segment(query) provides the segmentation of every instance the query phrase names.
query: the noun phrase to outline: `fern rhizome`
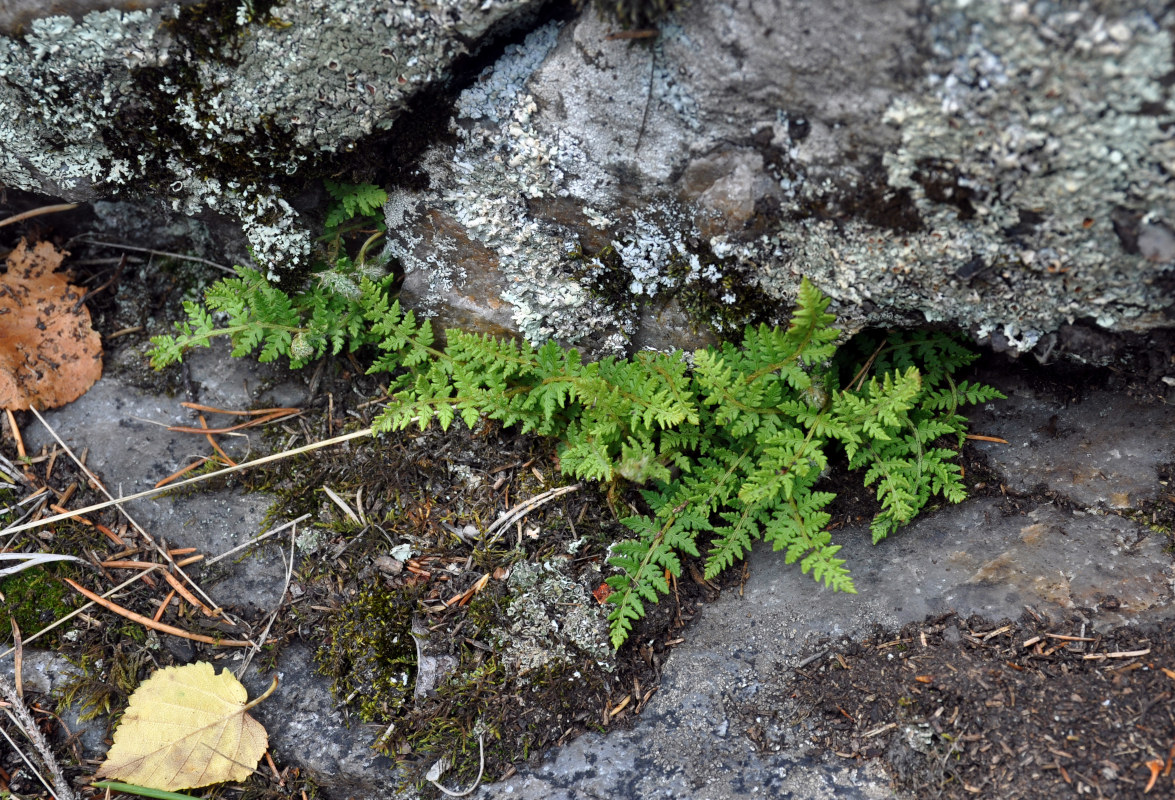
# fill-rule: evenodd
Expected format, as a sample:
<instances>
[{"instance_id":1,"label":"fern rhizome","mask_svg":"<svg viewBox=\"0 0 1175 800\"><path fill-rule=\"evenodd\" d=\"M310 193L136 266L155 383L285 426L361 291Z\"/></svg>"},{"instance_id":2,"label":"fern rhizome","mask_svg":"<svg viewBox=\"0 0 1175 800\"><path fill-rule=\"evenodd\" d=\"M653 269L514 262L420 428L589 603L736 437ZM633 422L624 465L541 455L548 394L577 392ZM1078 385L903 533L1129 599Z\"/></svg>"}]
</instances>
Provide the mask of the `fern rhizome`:
<instances>
[{"instance_id":1,"label":"fern rhizome","mask_svg":"<svg viewBox=\"0 0 1175 800\"><path fill-rule=\"evenodd\" d=\"M160 368L220 334L230 338L235 356L259 351L262 361L286 356L295 368L323 355L374 344L379 353L369 372L389 374L391 401L372 426L379 433L437 422L445 430L458 416L470 427L483 417L562 441L559 456L561 471L577 479L612 483L623 479L641 485L647 512L621 519L634 537L613 545L609 624L613 646L622 645L646 606L669 592L668 576L681 576L681 554L704 558L708 579L744 557L755 540L763 539L803 571L837 591L854 592L854 585L827 528L833 493L818 488L835 449L876 493L881 506L871 525L874 543L908 522L936 496L955 503L965 498L960 467L954 461L966 433L960 407L1001 397L997 390L951 377L976 356L948 335L893 332L873 346L867 366L853 373L836 353L841 334L827 310L830 301L804 279L788 328L749 327L741 343L685 353L642 352L631 358L584 362L577 350L549 342L537 348L526 343L448 329L444 348L436 345L431 324L400 308L375 268L340 257L330 271L334 276L291 298L252 269L238 268L239 277L218 282L207 292L207 309L191 302L175 336L154 338L153 364Z\"/></svg>"}]
</instances>

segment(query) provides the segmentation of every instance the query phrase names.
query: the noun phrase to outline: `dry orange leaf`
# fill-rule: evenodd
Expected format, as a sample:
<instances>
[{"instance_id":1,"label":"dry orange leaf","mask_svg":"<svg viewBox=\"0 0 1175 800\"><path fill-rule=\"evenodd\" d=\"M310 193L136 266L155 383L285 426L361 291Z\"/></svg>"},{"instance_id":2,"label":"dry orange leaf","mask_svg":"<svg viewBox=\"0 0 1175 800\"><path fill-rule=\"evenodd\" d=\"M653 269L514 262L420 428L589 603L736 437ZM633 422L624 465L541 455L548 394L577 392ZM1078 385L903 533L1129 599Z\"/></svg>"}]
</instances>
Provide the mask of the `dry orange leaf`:
<instances>
[{"instance_id":1,"label":"dry orange leaf","mask_svg":"<svg viewBox=\"0 0 1175 800\"><path fill-rule=\"evenodd\" d=\"M144 787L172 791L246 779L250 775L269 745L264 727L246 712L276 689L276 679L268 691L248 704L245 687L227 670L217 674L211 663L200 662L159 670L136 689L114 737L114 743L94 777L116 779Z\"/></svg>"},{"instance_id":2,"label":"dry orange leaf","mask_svg":"<svg viewBox=\"0 0 1175 800\"><path fill-rule=\"evenodd\" d=\"M83 294L62 276L54 273L67 253L56 249L49 242L41 242L30 248L23 239L7 258L7 271L0 279L0 408L27 409L32 405L42 409L59 407L80 397L102 376L102 350L100 336L92 329L89 311L81 301Z\"/></svg>"}]
</instances>

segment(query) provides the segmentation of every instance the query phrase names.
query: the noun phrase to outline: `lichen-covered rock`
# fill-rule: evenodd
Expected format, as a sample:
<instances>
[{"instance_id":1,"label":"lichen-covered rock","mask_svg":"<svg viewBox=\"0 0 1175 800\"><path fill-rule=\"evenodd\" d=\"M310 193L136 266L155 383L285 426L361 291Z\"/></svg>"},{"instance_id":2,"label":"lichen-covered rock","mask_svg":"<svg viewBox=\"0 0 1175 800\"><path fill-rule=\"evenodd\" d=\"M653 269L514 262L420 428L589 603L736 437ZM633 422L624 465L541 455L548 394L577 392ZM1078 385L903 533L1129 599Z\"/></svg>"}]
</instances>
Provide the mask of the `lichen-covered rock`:
<instances>
[{"instance_id":1,"label":"lichen-covered rock","mask_svg":"<svg viewBox=\"0 0 1175 800\"><path fill-rule=\"evenodd\" d=\"M194 7L172 6L145 11L92 11L80 23L65 15L33 20L19 39L0 38L0 181L14 187L73 200L95 200L127 195L164 197L174 210L188 215L207 208L240 219L255 255L276 274L303 261L310 249L310 234L288 200L304 166L350 150L375 131L389 128L416 95L448 77L453 60L473 52L493 30L532 8L537 0L443 0L437 3L371 3L358 0L300 0L279 5L267 0L213 0Z\"/></svg>"},{"instance_id":2,"label":"lichen-covered rock","mask_svg":"<svg viewBox=\"0 0 1175 800\"><path fill-rule=\"evenodd\" d=\"M691 3L646 39L623 34L595 13L537 27L459 94L448 137L434 137L417 164L388 163L386 173L414 178L390 190L388 250L405 270L404 299L454 325L576 342L598 352L700 344L752 321L782 322L802 275L830 295L845 327L945 322L1004 349L1085 354L1081 330L1144 331L1170 325L1175 271L1175 221L1170 210L1172 147L1167 131L1172 11L1156 0L1128 4L938 0L716 1ZM305 263L312 237L295 208L307 176L321 176L335 157L397 139L385 131L451 80L454 64L503 26L528 21L541 0L360 3L356 0L211 0L200 5L37 19L18 38L0 40L0 182L79 201L132 195L162 198L180 215L211 209L239 220L256 256L277 277Z\"/></svg>"},{"instance_id":3,"label":"lichen-covered rock","mask_svg":"<svg viewBox=\"0 0 1175 800\"><path fill-rule=\"evenodd\" d=\"M611 672L615 664L615 655L609 643L604 619L584 588L561 571L557 562L549 561L537 565L522 561L512 568L508 583L512 598L507 614L510 622L494 631L494 635L503 645L503 662L512 674L523 674L546 667L572 665L586 657L602 669Z\"/></svg>"},{"instance_id":4,"label":"lichen-covered rock","mask_svg":"<svg viewBox=\"0 0 1175 800\"><path fill-rule=\"evenodd\" d=\"M152 8L170 4L167 0L6 0L0 6L0 33L10 36L19 35L25 27L35 19L53 16L69 16L79 21L88 12L118 8L130 10ZM182 5L193 5L200 0L177 0Z\"/></svg>"},{"instance_id":5,"label":"lichen-covered rock","mask_svg":"<svg viewBox=\"0 0 1175 800\"><path fill-rule=\"evenodd\" d=\"M1063 348L1056 332L1081 321L1118 333L1170 326L1175 273L1175 221L1172 217L1172 147L1167 126L1173 13L1157 1L1110 7L1096 3L912 2L730 0L691 4L653 40L616 37L610 24L592 15L536 30L462 94L452 128L458 143L436 145L423 160L430 188L396 193L388 207L390 249L409 273L406 287L423 305L449 308L475 291L496 290L495 325L508 313L516 329L532 341L554 336L607 352L646 342L649 309L676 304L721 331L751 320L782 321L802 275L830 295L845 327L946 322L1002 349L1048 353Z\"/></svg>"}]
</instances>

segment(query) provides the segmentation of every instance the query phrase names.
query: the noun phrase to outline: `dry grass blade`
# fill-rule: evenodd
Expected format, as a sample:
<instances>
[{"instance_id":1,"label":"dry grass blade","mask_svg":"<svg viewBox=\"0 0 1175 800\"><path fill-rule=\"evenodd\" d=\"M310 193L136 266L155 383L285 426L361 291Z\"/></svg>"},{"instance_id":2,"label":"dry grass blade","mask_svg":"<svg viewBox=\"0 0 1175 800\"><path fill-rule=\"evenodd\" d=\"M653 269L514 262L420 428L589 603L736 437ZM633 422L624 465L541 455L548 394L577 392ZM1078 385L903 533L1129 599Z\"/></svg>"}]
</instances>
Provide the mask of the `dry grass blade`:
<instances>
[{"instance_id":1,"label":"dry grass blade","mask_svg":"<svg viewBox=\"0 0 1175 800\"><path fill-rule=\"evenodd\" d=\"M0 221L0 227L6 226L42 215L67 211L71 210L77 207L78 203L67 203L65 204L56 204L44 206L29 210L12 216Z\"/></svg>"},{"instance_id":2,"label":"dry grass blade","mask_svg":"<svg viewBox=\"0 0 1175 800\"><path fill-rule=\"evenodd\" d=\"M51 794L52 788L28 756L23 750L8 734L3 728L0 728L0 733L9 744L12 749L24 762L30 771ZM4 709L6 714L11 721L20 729L21 727L19 722L10 711Z\"/></svg>"},{"instance_id":3,"label":"dry grass blade","mask_svg":"<svg viewBox=\"0 0 1175 800\"><path fill-rule=\"evenodd\" d=\"M279 408L267 410L264 415L231 426L220 428L215 428L184 426L168 426L167 430L173 432L203 434L221 434L228 433L251 427L255 427L301 414L301 410L297 408Z\"/></svg>"},{"instance_id":4,"label":"dry grass blade","mask_svg":"<svg viewBox=\"0 0 1175 800\"><path fill-rule=\"evenodd\" d=\"M96 511L112 507L116 507L131 501L156 496L164 492L225 476L251 468L354 439L372 435L372 430L367 428L293 449L273 454L218 471L201 475L164 487L151 489L81 508L66 514L60 514L9 527L0 531L0 535L20 532L49 525Z\"/></svg>"},{"instance_id":5,"label":"dry grass blade","mask_svg":"<svg viewBox=\"0 0 1175 800\"><path fill-rule=\"evenodd\" d=\"M356 525L362 525L362 521L352 508L335 492L328 486L324 485L322 488L328 496Z\"/></svg>"},{"instance_id":6,"label":"dry grass blade","mask_svg":"<svg viewBox=\"0 0 1175 800\"><path fill-rule=\"evenodd\" d=\"M1008 440L999 437L977 434L966 434L965 437L968 440L1004 444L1009 444Z\"/></svg>"},{"instance_id":7,"label":"dry grass blade","mask_svg":"<svg viewBox=\"0 0 1175 800\"><path fill-rule=\"evenodd\" d=\"M276 607L269 616L267 624L235 674L240 678L245 672L254 657L264 645L272 627L283 607L292 579L296 553L296 522L290 528L290 541L289 560L287 566L285 582Z\"/></svg>"},{"instance_id":8,"label":"dry grass blade","mask_svg":"<svg viewBox=\"0 0 1175 800\"><path fill-rule=\"evenodd\" d=\"M0 569L0 577L10 576L32 567L39 566L49 563L68 560L86 563L83 559L67 555L36 553L29 554L17 553L11 554L0 554L0 561L17 561L22 562L14 566Z\"/></svg>"},{"instance_id":9,"label":"dry grass blade","mask_svg":"<svg viewBox=\"0 0 1175 800\"><path fill-rule=\"evenodd\" d=\"M24 643L30 643L60 626L91 608L95 603L91 601L79 608L67 614L33 634L23 639ZM142 579L162 566L158 564L146 569L104 593L103 599L113 595L135 582ZM15 653L15 647L0 653L0 659Z\"/></svg>"},{"instance_id":10,"label":"dry grass blade","mask_svg":"<svg viewBox=\"0 0 1175 800\"><path fill-rule=\"evenodd\" d=\"M119 243L96 240L84 236L80 236L70 241L78 241L95 246L108 247L120 250L143 253L181 260L204 264L235 276L236 271L230 267L209 260L194 256L128 245Z\"/></svg>"},{"instance_id":11,"label":"dry grass blade","mask_svg":"<svg viewBox=\"0 0 1175 800\"><path fill-rule=\"evenodd\" d=\"M235 416L264 416L273 414L278 411L293 413L299 412L301 410L293 407L279 409L275 408L248 410L232 410L209 406L185 401L180 404L182 407L200 412L214 413Z\"/></svg>"},{"instance_id":12,"label":"dry grass blade","mask_svg":"<svg viewBox=\"0 0 1175 800\"><path fill-rule=\"evenodd\" d=\"M256 544L273 535L299 523L309 518L311 514L304 514L293 520L259 535L250 540L212 558L207 560L206 566L210 566L240 551Z\"/></svg>"},{"instance_id":13,"label":"dry grass blade","mask_svg":"<svg viewBox=\"0 0 1175 800\"><path fill-rule=\"evenodd\" d=\"M0 476L5 482L0 488L16 489L18 483L23 484L29 483L20 470L7 458L0 454Z\"/></svg>"},{"instance_id":14,"label":"dry grass blade","mask_svg":"<svg viewBox=\"0 0 1175 800\"><path fill-rule=\"evenodd\" d=\"M450 766L446 758L435 763L426 776L426 779L447 796L454 797L462 797L471 794L480 784L484 771L485 764L484 753L484 735L479 735L478 741L479 745L479 773L470 786L466 789L461 791L449 790L439 783L439 779Z\"/></svg>"},{"instance_id":15,"label":"dry grass blade","mask_svg":"<svg viewBox=\"0 0 1175 800\"><path fill-rule=\"evenodd\" d=\"M535 496L500 516L486 531L487 545L495 541L502 532L515 522L546 503L558 497L580 489L582 484L573 484L573 485L555 488Z\"/></svg>"},{"instance_id":16,"label":"dry grass blade","mask_svg":"<svg viewBox=\"0 0 1175 800\"><path fill-rule=\"evenodd\" d=\"M160 490L166 488L170 488L169 486L173 481L213 460L213 457L204 457L180 469L155 483L153 489Z\"/></svg>"}]
</instances>

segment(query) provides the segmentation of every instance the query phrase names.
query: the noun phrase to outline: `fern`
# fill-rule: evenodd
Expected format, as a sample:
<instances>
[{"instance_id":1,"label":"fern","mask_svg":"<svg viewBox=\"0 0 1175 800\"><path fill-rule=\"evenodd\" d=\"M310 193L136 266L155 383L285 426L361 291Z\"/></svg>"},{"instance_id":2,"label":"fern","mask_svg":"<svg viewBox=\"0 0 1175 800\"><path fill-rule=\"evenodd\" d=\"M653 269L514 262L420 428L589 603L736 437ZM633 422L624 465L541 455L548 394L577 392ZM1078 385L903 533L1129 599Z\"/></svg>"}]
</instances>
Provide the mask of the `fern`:
<instances>
[{"instance_id":1,"label":"fern","mask_svg":"<svg viewBox=\"0 0 1175 800\"><path fill-rule=\"evenodd\" d=\"M369 184L346 184L325 179L324 186L333 199L327 210L325 225L329 236L345 223L355 218L362 218L375 216L388 199L386 192L379 187Z\"/></svg>"},{"instance_id":2,"label":"fern","mask_svg":"<svg viewBox=\"0 0 1175 800\"><path fill-rule=\"evenodd\" d=\"M185 353L195 347L208 347L216 337L228 337L234 357L258 353L259 361L268 362L287 357L292 368L299 368L322 356L357 351L361 346L381 343L386 333L373 322L372 306L386 296L393 282L378 259L365 259L366 250L384 226L372 217L386 200L386 192L374 186L325 182L334 202L328 211L326 260L303 290L291 295L251 267L235 266L237 277L219 280L207 289L203 305L190 302L182 304L188 318L176 324L174 334L152 337L149 357L156 370L180 361ZM342 223L374 224L378 232L365 243L356 262L342 253Z\"/></svg>"},{"instance_id":3,"label":"fern","mask_svg":"<svg viewBox=\"0 0 1175 800\"><path fill-rule=\"evenodd\" d=\"M994 389L951 377L975 357L957 342L940 334L894 333L882 338L859 337L855 359L838 352L829 301L805 279L787 328L748 328L741 344L727 343L692 354L643 352L632 358L584 363L577 351L549 342L538 349L527 343L450 330L443 349L435 346L432 329L389 297L389 279L374 280L342 256L308 290L292 298L249 267L208 289L205 307L190 303L175 335L154 340L153 362L158 366L180 359L185 350L228 335L236 356L259 351L262 361L287 356L295 367L322 356L373 344L372 372L389 374L392 399L372 425L376 433L435 423L446 429L459 418L470 427L482 418L560 440L560 468L571 477L610 483L625 481L641 485L646 511L621 520L633 537L611 546L609 634L617 647L681 572L681 555L704 556L707 579L735 564L761 539L831 591L856 591L827 527L833 494L818 488L832 453L840 452L876 493L881 508L870 526L875 543L910 521L936 497L958 503L964 496L961 470L954 460L966 434L962 405L986 402L1000 396ZM379 196L372 192L344 192L329 187L344 214L370 213Z\"/></svg>"}]
</instances>

